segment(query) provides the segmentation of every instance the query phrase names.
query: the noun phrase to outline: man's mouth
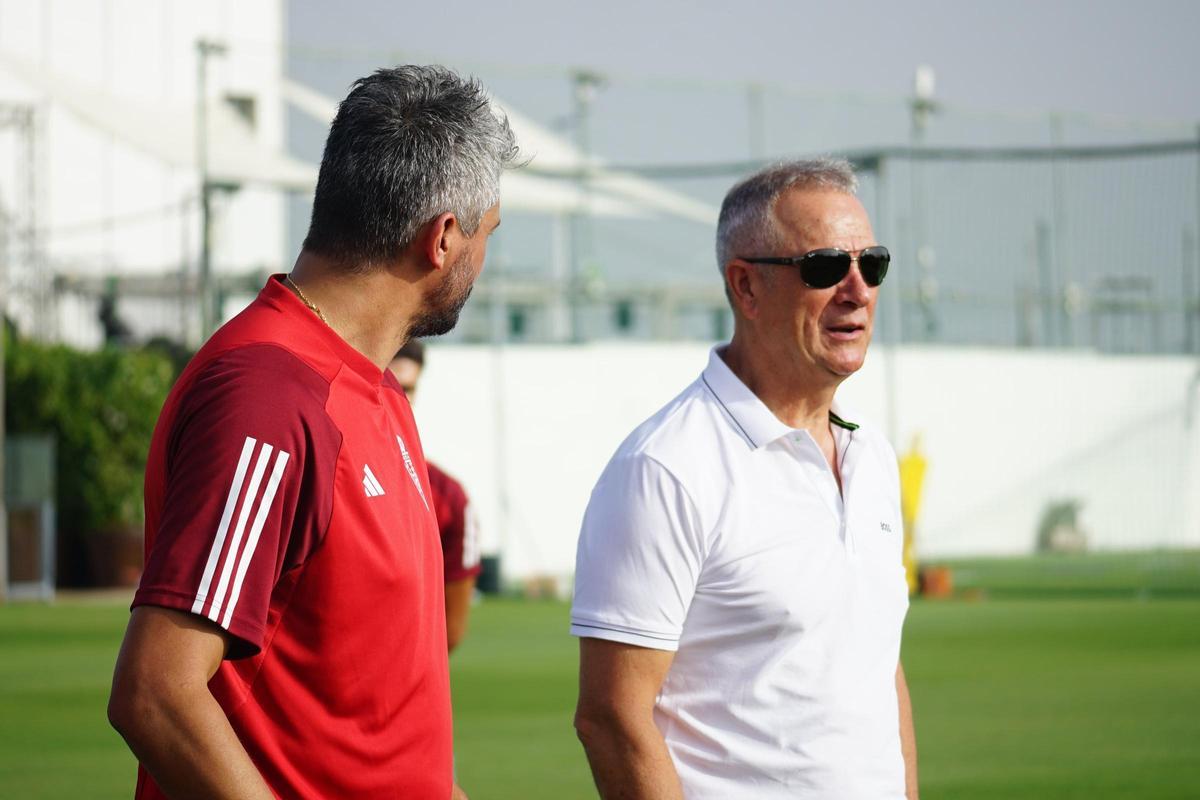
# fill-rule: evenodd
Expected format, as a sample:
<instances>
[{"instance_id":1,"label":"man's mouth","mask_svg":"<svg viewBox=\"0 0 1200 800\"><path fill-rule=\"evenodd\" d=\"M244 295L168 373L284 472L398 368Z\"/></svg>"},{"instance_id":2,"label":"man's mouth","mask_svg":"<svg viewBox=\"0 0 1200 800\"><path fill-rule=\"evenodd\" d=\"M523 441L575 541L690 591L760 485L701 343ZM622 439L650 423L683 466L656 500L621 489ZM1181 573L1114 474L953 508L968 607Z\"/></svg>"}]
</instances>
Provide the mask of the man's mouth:
<instances>
[{"instance_id":1,"label":"man's mouth","mask_svg":"<svg viewBox=\"0 0 1200 800\"><path fill-rule=\"evenodd\" d=\"M833 338L851 340L856 338L864 332L865 326L860 324L848 322L836 323L826 325L824 330Z\"/></svg>"}]
</instances>

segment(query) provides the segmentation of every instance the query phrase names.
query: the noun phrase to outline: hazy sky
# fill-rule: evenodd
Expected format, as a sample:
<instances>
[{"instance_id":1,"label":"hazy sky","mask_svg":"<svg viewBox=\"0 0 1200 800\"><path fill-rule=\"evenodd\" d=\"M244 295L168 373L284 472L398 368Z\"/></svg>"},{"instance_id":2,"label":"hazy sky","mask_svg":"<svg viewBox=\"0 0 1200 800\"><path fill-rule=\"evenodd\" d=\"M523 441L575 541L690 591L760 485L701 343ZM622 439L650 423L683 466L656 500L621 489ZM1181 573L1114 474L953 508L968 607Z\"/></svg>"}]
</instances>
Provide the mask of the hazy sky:
<instances>
[{"instance_id":1,"label":"hazy sky","mask_svg":"<svg viewBox=\"0 0 1200 800\"><path fill-rule=\"evenodd\" d=\"M916 66L927 63L936 69L936 97L945 106L927 126L926 144L970 147L1161 141L1200 137L1200 2L1055 0L864 2L613 0L583 4L552 0L517 0L507 3L453 2L442 6L369 0L337 3L289 0L292 75L339 99L355 77L397 61L439 62L476 74L506 103L570 137L570 68L590 68L611 77L594 101L587 127L595 153L618 165L707 164L830 152L846 153L910 143L911 120L907 103ZM913 294L917 278L912 207L919 193L925 206L922 241L936 248L941 288L979 301L944 303L945 334L953 340L1012 343L1012 297L1045 284L1036 262L1038 225L1056 219L1060 277L1089 287L1114 275L1151 274L1157 292L1167 295L1178 289L1188 230L1195 230L1199 164L1194 156L1064 165L1059 196L1045 162L925 167L919 192L906 163L889 168L889 217L877 221L897 256L894 283ZM711 232L694 225L595 220L594 259L613 282L649 275L661 280L713 281ZM509 214L504 227L504 253L512 266L542 269L551 257L546 221ZM661 183L716 206L739 171ZM291 142L304 158L319 159L325 129L296 119ZM758 150L748 82L766 83ZM1143 263L1113 256L1141 248L1156 250L1162 258ZM308 215L299 207L294 217L297 240ZM873 187L863 193L875 214ZM1058 127L1051 111L1067 114Z\"/></svg>"},{"instance_id":2,"label":"hazy sky","mask_svg":"<svg viewBox=\"0 0 1200 800\"><path fill-rule=\"evenodd\" d=\"M969 107L1011 111L1058 110L1200 121L1200 3L1191 0L1122 2L1077 0L981 2L977 0L918 0L914 2L848 2L661 0L576 3L553 0L432 4L369 0L329 3L319 0L289 0L289 32L293 46L394 50L415 57L437 58L487 76L500 69L583 66L627 76L780 82L811 90L896 95L909 93L915 66L927 62L937 70L937 94L945 102Z\"/></svg>"}]
</instances>

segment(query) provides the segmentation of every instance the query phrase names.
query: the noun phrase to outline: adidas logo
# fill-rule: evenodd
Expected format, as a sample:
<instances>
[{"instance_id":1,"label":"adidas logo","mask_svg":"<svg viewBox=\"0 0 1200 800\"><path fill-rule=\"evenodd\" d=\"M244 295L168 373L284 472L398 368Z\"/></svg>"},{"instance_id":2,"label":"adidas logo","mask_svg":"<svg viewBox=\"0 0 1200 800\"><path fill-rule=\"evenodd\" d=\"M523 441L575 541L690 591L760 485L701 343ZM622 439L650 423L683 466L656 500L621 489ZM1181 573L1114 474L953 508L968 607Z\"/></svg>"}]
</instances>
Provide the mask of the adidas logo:
<instances>
[{"instance_id":1,"label":"adidas logo","mask_svg":"<svg viewBox=\"0 0 1200 800\"><path fill-rule=\"evenodd\" d=\"M365 492L368 497L375 497L384 495L385 491L372 472L368 465L364 465L364 476L362 481Z\"/></svg>"}]
</instances>

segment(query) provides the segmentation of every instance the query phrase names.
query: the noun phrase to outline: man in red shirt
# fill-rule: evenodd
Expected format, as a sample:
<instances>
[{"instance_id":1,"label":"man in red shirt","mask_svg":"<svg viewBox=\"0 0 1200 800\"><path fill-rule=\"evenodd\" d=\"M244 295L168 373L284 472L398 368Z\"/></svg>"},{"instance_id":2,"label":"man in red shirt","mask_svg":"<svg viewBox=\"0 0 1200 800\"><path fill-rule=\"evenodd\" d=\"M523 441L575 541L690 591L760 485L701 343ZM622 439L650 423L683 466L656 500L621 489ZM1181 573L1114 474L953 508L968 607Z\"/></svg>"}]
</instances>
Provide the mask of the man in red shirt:
<instances>
[{"instance_id":1,"label":"man in red shirt","mask_svg":"<svg viewBox=\"0 0 1200 800\"><path fill-rule=\"evenodd\" d=\"M479 547L478 525L467 494L461 483L431 462L427 462L434 509L438 521L444 562L445 600L448 650L452 652L465 634L471 601L476 581L482 570ZM425 347L419 339L410 339L395 355L389 367L411 402L424 367Z\"/></svg>"},{"instance_id":2,"label":"man in red shirt","mask_svg":"<svg viewBox=\"0 0 1200 800\"><path fill-rule=\"evenodd\" d=\"M140 761L136 798L446 798L463 796L452 781L451 726L440 549L423 453L407 399L385 366L410 336L437 335L452 328L483 263L488 236L499 223L499 175L516 153L508 123L494 114L480 85L437 67L399 67L360 79L340 107L325 146L308 237L290 276L274 275L255 301L214 335L193 359L168 397L155 431L146 474L146 566L115 671L108 716Z\"/></svg>"}]
</instances>

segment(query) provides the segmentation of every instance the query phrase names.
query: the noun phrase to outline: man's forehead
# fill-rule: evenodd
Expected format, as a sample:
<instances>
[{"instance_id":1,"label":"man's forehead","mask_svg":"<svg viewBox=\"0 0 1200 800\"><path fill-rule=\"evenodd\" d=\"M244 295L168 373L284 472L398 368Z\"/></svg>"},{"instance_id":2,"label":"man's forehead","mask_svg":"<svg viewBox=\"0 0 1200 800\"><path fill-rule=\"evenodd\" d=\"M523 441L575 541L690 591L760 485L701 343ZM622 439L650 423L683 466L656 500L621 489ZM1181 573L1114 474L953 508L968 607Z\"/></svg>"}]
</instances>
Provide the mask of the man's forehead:
<instances>
[{"instance_id":1,"label":"man's forehead","mask_svg":"<svg viewBox=\"0 0 1200 800\"><path fill-rule=\"evenodd\" d=\"M797 188L786 190L778 197L773 209L775 220L780 231L791 237L797 237L804 240L820 240L868 237L872 235L870 222L865 209L857 197L852 194L832 189Z\"/></svg>"}]
</instances>

